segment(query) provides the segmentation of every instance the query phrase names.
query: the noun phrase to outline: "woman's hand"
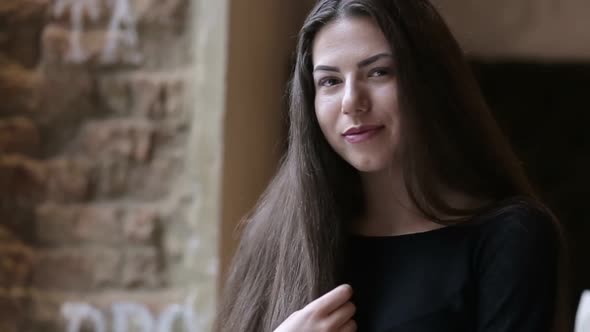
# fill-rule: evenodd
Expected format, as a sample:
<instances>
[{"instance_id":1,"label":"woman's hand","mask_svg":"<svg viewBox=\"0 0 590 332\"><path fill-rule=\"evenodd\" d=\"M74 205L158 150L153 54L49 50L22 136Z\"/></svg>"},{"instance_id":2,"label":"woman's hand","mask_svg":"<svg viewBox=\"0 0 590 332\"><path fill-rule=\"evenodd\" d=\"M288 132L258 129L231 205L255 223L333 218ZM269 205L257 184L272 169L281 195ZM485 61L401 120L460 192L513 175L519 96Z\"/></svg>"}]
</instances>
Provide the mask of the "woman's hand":
<instances>
[{"instance_id":1,"label":"woman's hand","mask_svg":"<svg viewBox=\"0 0 590 332\"><path fill-rule=\"evenodd\" d=\"M354 305L350 300L352 295L352 288L348 285L341 285L305 306L304 308L295 312L288 317L274 332L352 332L356 331L357 327L355 322L352 318L356 309Z\"/></svg>"}]
</instances>

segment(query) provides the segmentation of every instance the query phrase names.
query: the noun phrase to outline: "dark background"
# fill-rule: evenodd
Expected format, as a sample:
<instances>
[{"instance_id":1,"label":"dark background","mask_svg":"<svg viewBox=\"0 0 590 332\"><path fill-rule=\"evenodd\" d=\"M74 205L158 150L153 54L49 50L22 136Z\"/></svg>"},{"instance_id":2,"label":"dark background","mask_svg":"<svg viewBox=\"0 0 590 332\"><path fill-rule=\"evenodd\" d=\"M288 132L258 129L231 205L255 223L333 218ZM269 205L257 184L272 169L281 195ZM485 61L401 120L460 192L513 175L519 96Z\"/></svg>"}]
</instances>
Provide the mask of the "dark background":
<instances>
[{"instance_id":1,"label":"dark background","mask_svg":"<svg viewBox=\"0 0 590 332\"><path fill-rule=\"evenodd\" d=\"M572 309L576 308L582 291L590 288L590 226L587 220L590 209L587 201L590 196L590 136L588 128L590 121L590 63L556 63L500 62L488 63L481 61L472 61L472 65L484 94L500 125L509 137L518 155L524 163L531 180L546 203L559 218L564 228L570 260L569 273L569 285L572 292Z\"/></svg>"}]
</instances>

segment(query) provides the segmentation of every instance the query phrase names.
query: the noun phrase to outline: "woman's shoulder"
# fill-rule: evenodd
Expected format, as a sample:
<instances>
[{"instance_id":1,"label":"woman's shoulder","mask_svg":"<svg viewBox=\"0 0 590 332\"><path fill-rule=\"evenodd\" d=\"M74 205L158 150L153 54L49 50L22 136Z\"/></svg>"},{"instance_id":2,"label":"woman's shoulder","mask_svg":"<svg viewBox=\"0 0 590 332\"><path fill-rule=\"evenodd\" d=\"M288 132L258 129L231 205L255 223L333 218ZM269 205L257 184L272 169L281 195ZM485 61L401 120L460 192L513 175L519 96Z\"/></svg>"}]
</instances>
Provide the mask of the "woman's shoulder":
<instances>
[{"instance_id":1,"label":"woman's shoulder","mask_svg":"<svg viewBox=\"0 0 590 332\"><path fill-rule=\"evenodd\" d=\"M555 256L559 249L560 237L558 224L553 215L545 206L531 199L520 197L515 197L504 201L478 216L473 221L477 228L477 247L480 259L503 259L502 255L510 256L510 259L530 259L534 257Z\"/></svg>"},{"instance_id":2,"label":"woman's shoulder","mask_svg":"<svg viewBox=\"0 0 590 332\"><path fill-rule=\"evenodd\" d=\"M505 330L516 331L544 331L551 325L557 288L560 242L559 228L555 219L550 211L542 205L530 199L515 198L503 202L480 216L476 222L478 238L473 264L478 290L479 324L487 331Z\"/></svg>"},{"instance_id":3,"label":"woman's shoulder","mask_svg":"<svg viewBox=\"0 0 590 332\"><path fill-rule=\"evenodd\" d=\"M495 204L490 208L476 216L472 221L480 230L481 236L493 236L502 235L509 236L513 234L517 236L527 234L533 236L556 236L558 231L557 222L549 209L540 203L532 199L519 196L503 200Z\"/></svg>"}]
</instances>

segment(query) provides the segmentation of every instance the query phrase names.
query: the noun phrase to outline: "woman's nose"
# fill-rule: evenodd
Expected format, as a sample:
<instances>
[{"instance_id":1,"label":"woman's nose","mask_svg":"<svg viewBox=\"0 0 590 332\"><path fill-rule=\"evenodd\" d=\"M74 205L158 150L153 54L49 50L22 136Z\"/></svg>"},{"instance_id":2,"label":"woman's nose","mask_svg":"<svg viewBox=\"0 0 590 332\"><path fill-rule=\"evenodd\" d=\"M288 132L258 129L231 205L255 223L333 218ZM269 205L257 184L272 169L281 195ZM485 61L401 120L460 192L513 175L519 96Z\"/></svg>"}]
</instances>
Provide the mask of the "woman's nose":
<instances>
[{"instance_id":1,"label":"woman's nose","mask_svg":"<svg viewBox=\"0 0 590 332\"><path fill-rule=\"evenodd\" d=\"M351 82L346 84L342 101L341 110L343 114L353 115L357 113L362 113L368 111L368 102L367 98L366 93L363 86L357 82Z\"/></svg>"}]
</instances>

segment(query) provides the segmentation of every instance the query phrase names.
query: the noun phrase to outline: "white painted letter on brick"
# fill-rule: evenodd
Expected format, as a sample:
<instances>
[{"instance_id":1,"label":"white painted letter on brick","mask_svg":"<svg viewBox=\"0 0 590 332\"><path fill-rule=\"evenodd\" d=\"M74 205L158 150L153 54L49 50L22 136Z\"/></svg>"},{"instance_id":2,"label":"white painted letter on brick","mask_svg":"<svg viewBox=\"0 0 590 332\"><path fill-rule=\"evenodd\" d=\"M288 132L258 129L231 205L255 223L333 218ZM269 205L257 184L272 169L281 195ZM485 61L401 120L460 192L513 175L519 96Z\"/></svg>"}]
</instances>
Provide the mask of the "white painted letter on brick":
<instances>
[{"instance_id":1,"label":"white painted letter on brick","mask_svg":"<svg viewBox=\"0 0 590 332\"><path fill-rule=\"evenodd\" d=\"M91 322L95 332L106 332L106 325L104 316L99 310L85 303L64 303L61 310L63 315L67 321L67 332L81 332L82 324L85 320Z\"/></svg>"},{"instance_id":2,"label":"white painted letter on brick","mask_svg":"<svg viewBox=\"0 0 590 332\"><path fill-rule=\"evenodd\" d=\"M100 7L96 0L57 0L53 9L53 16L58 17L64 15L68 7L70 8L70 18L72 26L72 30L69 37L70 48L65 60L75 63L81 63L87 60L88 56L83 49L81 43L81 36L84 29L83 23L84 11L94 20L98 19L100 12Z\"/></svg>"},{"instance_id":3,"label":"white painted letter on brick","mask_svg":"<svg viewBox=\"0 0 590 332\"><path fill-rule=\"evenodd\" d=\"M112 305L113 319L113 332L127 332L131 331L146 332L154 332L154 328L155 324L154 319L149 311L145 306L136 303L126 302L121 303L116 303Z\"/></svg>"},{"instance_id":4,"label":"white painted letter on brick","mask_svg":"<svg viewBox=\"0 0 590 332\"><path fill-rule=\"evenodd\" d=\"M111 63L116 61L117 47L118 49L120 43L131 49L135 49L138 45L138 37L136 27L136 18L131 8L129 0L111 0L113 5L113 11L111 20L108 29L105 46L102 55L102 62L107 63ZM140 61L140 55L137 53L133 53L124 60L136 63Z\"/></svg>"}]
</instances>

